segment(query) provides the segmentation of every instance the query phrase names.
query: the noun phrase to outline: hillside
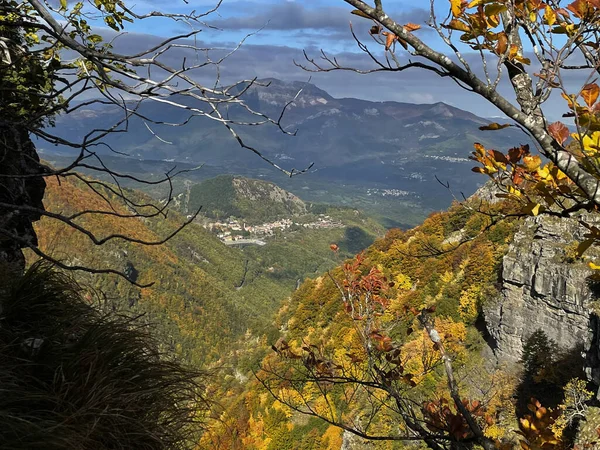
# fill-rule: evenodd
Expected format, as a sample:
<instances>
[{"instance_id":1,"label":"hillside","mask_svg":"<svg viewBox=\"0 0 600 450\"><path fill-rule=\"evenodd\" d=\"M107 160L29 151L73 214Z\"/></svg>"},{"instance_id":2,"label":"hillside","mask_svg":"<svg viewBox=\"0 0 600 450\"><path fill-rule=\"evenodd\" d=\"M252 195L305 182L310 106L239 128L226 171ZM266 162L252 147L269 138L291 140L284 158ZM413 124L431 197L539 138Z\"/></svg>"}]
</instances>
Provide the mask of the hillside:
<instances>
[{"instance_id":1,"label":"hillside","mask_svg":"<svg viewBox=\"0 0 600 450\"><path fill-rule=\"evenodd\" d=\"M188 201L184 208L188 213L202 208L201 214L213 218L227 218L231 216L242 219L251 223L259 223L307 213L307 204L296 196L282 189L273 183L230 175L223 175L218 177L204 181L191 187Z\"/></svg>"},{"instance_id":2,"label":"hillside","mask_svg":"<svg viewBox=\"0 0 600 450\"><path fill-rule=\"evenodd\" d=\"M241 149L224 128L213 121L196 117L185 127L155 126L153 130L163 141L156 139L146 128L142 120L132 117L127 125L130 132L107 137L107 142L130 157L130 162L121 157L114 167L137 166L140 160L186 164L191 167L204 163L202 170L185 176L209 178L222 173L239 174L253 178L264 177L308 201L344 205L373 210L392 219L392 224L416 226L431 210L447 208L453 195L435 180L435 176L444 181L450 181L453 193L470 195L482 180L470 171L472 165L467 159L474 142L480 142L487 147L505 149L507 143L523 142L527 138L510 128L492 133L479 131L479 127L490 121L444 103L416 104L393 102L372 102L349 98L336 99L314 85L299 82L287 83L273 79L269 88L252 88L245 95L250 106L277 118L283 107L302 88L301 94L288 109L284 118L284 126L290 130L299 129L295 137L285 135L273 126L243 127L239 129L241 136L271 159L287 168L302 169L314 162L313 168L309 174L289 179L273 170L250 152ZM73 115L57 118L57 129L67 137L73 138L94 127L107 127L119 117L120 109L115 107L80 108ZM150 102L144 104L139 111L143 116L174 122L184 119L183 112L167 105ZM60 152L68 155L68 149L60 147L41 148L50 158ZM384 196L381 191L395 189L396 197ZM232 117L245 118L233 108L229 111Z\"/></svg>"},{"instance_id":3,"label":"hillside","mask_svg":"<svg viewBox=\"0 0 600 450\"><path fill-rule=\"evenodd\" d=\"M381 229L366 217L353 213L342 227L323 230L305 229L271 241L266 245L240 249L226 246L212 233L197 224L191 224L165 245L145 246L114 240L102 246L95 246L81 234L52 220L44 219L36 225L42 249L64 263L113 268L124 271L140 284L155 283L150 287L141 290L115 276L77 273L78 279L93 290L101 290L105 295L102 307L145 314L145 318L154 328L171 351L201 367L222 357L238 338L249 330L258 334L272 330L271 318L282 302L296 287L299 280L335 266L340 259L328 249L331 242L349 243L340 246L341 255L350 256L357 250L356 245L368 246ZM147 219L118 219L110 215L84 215L77 219L78 224L90 229L100 236L119 233L145 240L158 240L178 227L186 218L171 210L167 217ZM59 187L55 180L49 180L44 203L48 210L67 214L86 208L107 211L108 205L79 181L63 181ZM127 213L126 207L109 192L103 193L113 201L117 212ZM131 199L150 200L143 194L130 190Z\"/></svg>"},{"instance_id":4,"label":"hillside","mask_svg":"<svg viewBox=\"0 0 600 450\"><path fill-rule=\"evenodd\" d=\"M431 215L422 225L404 233L394 229L357 257L327 274L306 281L281 308L276 319L282 333L277 340L264 340L262 348L247 346L246 353L254 355L256 380L240 384L234 376L227 376L221 418L204 437L202 449L316 449L413 449L415 444L392 440L366 441L331 424L336 423L372 436L401 436L406 426L401 406L394 402L394 392L416 407L411 414L419 420L437 422L427 429L455 433L459 425L451 420L451 407L441 412L448 399L447 382L438 353L412 311L428 310L452 361L463 397L481 409L478 417L487 436L508 448L518 448L518 418L526 414L531 396L554 408L562 401L562 388L571 378L585 379L583 356L570 345L578 339L562 340L553 348L552 338L573 332L575 321L583 322L592 295L587 291L577 295L577 308L573 309L573 291L561 290L591 273L583 262L570 260L568 242L555 243L545 234L559 226L548 217L491 224L488 217L456 204L447 212ZM514 260L517 249L534 248L530 257L540 262L533 268ZM370 314L367 302L357 315L361 297L381 280L384 286L370 291L377 299ZM339 285L358 294L356 304L342 298ZM547 448L568 448L575 433L572 429L557 446ZM510 213L510 205L486 205L487 211ZM544 304L537 312L531 311L524 301ZM503 311L500 302L508 297L512 307ZM561 273L556 275L557 258L561 258ZM528 299L515 298L520 288ZM596 355L593 341L587 355ZM482 206L476 198L471 205ZM527 363L520 364L521 355Z\"/></svg>"}]
</instances>

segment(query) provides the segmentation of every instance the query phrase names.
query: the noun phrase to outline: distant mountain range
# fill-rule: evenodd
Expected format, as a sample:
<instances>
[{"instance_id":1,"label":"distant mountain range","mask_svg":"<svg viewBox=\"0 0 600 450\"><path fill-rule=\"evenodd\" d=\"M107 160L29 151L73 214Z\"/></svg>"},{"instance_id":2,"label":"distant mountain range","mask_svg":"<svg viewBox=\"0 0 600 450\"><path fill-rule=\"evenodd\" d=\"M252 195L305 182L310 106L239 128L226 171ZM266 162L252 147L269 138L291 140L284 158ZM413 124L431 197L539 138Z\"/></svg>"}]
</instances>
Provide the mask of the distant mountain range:
<instances>
[{"instance_id":1,"label":"distant mountain range","mask_svg":"<svg viewBox=\"0 0 600 450\"><path fill-rule=\"evenodd\" d=\"M274 126L238 127L239 132L247 142L284 167L301 169L314 162L312 173L302 176L303 182L288 182L253 154L240 148L221 124L196 116L185 127L152 126L152 130L163 140L156 139L140 118L131 119L127 133L114 134L106 140L115 149L137 159L192 164L204 163L211 173L239 173L247 176L264 177L297 194L299 189L314 190L317 183L320 190L347 184L366 192L367 188L395 189L407 193L402 199L425 210L444 208L452 196L435 178L448 182L456 194L469 195L486 180L470 171L474 164L467 159L475 141L501 150L528 141L524 135L511 128L485 133L477 128L491 121L443 103L419 104L392 102L373 102L351 98L336 99L314 85L300 82L284 82L270 78L270 87L252 87L245 95L246 102L253 108L273 117L278 117L283 107L302 89L300 94L286 112L282 124L289 130L298 129L297 137L285 135ZM74 138L93 128L108 127L120 117L118 108L109 106L82 108L70 115L58 118L57 129L67 137ZM138 111L145 116L169 122L182 121L186 116L186 112L161 103L148 101ZM315 199L303 194L307 200L330 201L327 197ZM231 117L244 117L239 112L231 109ZM108 149L98 147L98 152L111 153Z\"/></svg>"}]
</instances>

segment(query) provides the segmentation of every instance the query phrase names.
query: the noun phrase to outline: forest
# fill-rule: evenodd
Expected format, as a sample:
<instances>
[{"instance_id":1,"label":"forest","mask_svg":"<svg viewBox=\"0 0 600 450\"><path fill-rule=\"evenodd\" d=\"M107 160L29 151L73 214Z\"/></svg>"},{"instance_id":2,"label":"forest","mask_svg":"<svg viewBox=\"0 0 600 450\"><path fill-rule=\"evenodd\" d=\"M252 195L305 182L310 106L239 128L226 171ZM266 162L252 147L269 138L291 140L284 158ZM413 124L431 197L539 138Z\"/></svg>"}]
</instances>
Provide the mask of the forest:
<instances>
[{"instance_id":1,"label":"forest","mask_svg":"<svg viewBox=\"0 0 600 450\"><path fill-rule=\"evenodd\" d=\"M600 449L600 101L600 2L596 0L433 0L412 9L383 0L321 0L309 5L284 5L262 0L243 6L221 1L201 12L159 2L5 0L0 11L0 449L263 449L268 450L453 449ZM337 88L338 99L312 84L273 79L264 53L251 68L265 77L239 75L243 58L263 47L282 55L293 47L291 66ZM242 246L227 245L209 225L226 219L242 230L276 221L291 224ZM430 95L442 85L487 106L487 119L447 104ZM349 75L367 78L369 101L348 98ZM395 88L409 92L419 85L427 105L390 101ZM349 182L368 212L335 201ZM283 180L311 177L318 182L288 191ZM244 166L261 179L267 169L279 183L250 178L233 170ZM376 83L383 76L394 80L394 90ZM291 30L292 39L282 45L281 30ZM196 178L206 164L211 177ZM246 44L258 33L260 44ZM413 221L431 211L420 225Z\"/></svg>"}]
</instances>

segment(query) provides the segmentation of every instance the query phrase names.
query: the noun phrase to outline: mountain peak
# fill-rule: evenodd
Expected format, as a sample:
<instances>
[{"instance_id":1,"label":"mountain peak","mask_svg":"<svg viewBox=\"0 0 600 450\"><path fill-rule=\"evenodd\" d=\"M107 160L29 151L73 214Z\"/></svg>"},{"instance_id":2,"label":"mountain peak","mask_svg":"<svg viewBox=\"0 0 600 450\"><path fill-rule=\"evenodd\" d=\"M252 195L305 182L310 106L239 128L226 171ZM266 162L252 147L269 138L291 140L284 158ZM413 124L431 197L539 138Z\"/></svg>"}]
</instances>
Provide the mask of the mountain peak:
<instances>
[{"instance_id":1,"label":"mountain peak","mask_svg":"<svg viewBox=\"0 0 600 450\"><path fill-rule=\"evenodd\" d=\"M266 78L266 79L257 80L262 84L270 83L268 87L258 86L253 87L250 91L256 94L260 101L266 103L276 106L283 106L293 99L300 92L298 96L294 101L295 107L308 107L318 105L324 105L335 99L327 92L308 82L294 81L287 82L274 78Z\"/></svg>"}]
</instances>

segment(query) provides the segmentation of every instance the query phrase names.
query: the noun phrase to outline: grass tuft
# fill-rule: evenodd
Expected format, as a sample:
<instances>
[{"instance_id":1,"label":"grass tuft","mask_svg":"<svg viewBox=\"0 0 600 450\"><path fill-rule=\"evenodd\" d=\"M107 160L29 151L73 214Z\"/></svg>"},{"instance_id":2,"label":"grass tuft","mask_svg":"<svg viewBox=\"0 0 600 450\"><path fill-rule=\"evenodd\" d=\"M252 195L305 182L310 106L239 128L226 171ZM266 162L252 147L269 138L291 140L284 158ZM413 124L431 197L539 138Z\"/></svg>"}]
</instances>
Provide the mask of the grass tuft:
<instances>
[{"instance_id":1,"label":"grass tuft","mask_svg":"<svg viewBox=\"0 0 600 450\"><path fill-rule=\"evenodd\" d=\"M206 407L201 395L200 374L161 357L157 344L144 328L130 318L113 314L104 316L82 298L79 287L68 277L52 269L48 264L40 263L32 266L22 277L11 279L0 269L0 449L20 450L91 449L181 449L192 446L201 428L201 414Z\"/></svg>"}]
</instances>

